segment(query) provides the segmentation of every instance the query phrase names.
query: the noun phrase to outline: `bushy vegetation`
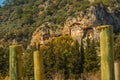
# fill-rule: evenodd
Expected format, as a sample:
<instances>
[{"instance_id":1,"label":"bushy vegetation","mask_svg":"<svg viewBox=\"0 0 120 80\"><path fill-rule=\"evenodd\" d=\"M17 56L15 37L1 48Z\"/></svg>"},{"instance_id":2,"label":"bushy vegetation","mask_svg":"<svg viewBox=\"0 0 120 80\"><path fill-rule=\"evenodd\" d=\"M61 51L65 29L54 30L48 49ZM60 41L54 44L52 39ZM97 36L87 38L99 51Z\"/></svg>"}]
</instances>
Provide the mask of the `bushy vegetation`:
<instances>
[{"instance_id":1,"label":"bushy vegetation","mask_svg":"<svg viewBox=\"0 0 120 80\"><path fill-rule=\"evenodd\" d=\"M42 49L41 53L42 51L44 55L44 59L45 63L44 61L45 68L46 78L49 77L51 77L57 73L61 74L65 76L65 78L75 77L80 76L81 72L81 66L80 64L82 63L80 59L81 52L80 54L79 49L79 43L78 45L77 41L72 40L72 38L67 36L61 37L63 36L59 37L52 42L50 44L46 50L44 49L46 48Z\"/></svg>"},{"instance_id":2,"label":"bushy vegetation","mask_svg":"<svg viewBox=\"0 0 120 80\"><path fill-rule=\"evenodd\" d=\"M120 33L116 35L114 35L115 40L114 38L114 58L117 62L118 61L120 60Z\"/></svg>"},{"instance_id":3,"label":"bushy vegetation","mask_svg":"<svg viewBox=\"0 0 120 80\"><path fill-rule=\"evenodd\" d=\"M100 47L97 42L96 43L93 39L92 41L88 39L86 41L87 47L86 45L85 49L84 60L85 58L84 63L84 71L85 73L94 72L99 69L100 65L100 61L99 63L100 59L100 56L97 56L101 54L96 52L98 51L99 52L98 46L99 47Z\"/></svg>"},{"instance_id":4,"label":"bushy vegetation","mask_svg":"<svg viewBox=\"0 0 120 80\"><path fill-rule=\"evenodd\" d=\"M99 62L100 57L98 55L97 51L99 51L98 46L99 48L99 44L94 41L92 41L88 39L86 41L87 45L83 45L84 44L79 45L77 41L75 41L69 36L60 36L54 40L50 41L48 45L46 46L41 46L40 51L40 52L43 56L44 66L44 70L45 78L48 79L52 79L54 78L56 74L62 75L65 79L72 79L76 78L77 79L81 77L81 74L83 74L85 75L89 73L94 73L99 70L100 65ZM23 74L24 78L33 79L34 74L33 69L33 51L36 50L32 47L30 47L30 48L24 51L23 58ZM1 72L3 77L4 76L8 75L8 63L9 60L8 56L9 54L8 50L8 46L5 46L0 48L0 55L3 57L0 57L0 63L1 67L0 74ZM119 46L119 42L120 38L118 34L117 36L116 34L114 42L115 40L114 46L115 60L120 60ZM84 46L84 48L82 47Z\"/></svg>"},{"instance_id":5,"label":"bushy vegetation","mask_svg":"<svg viewBox=\"0 0 120 80\"><path fill-rule=\"evenodd\" d=\"M86 46L84 50L83 46L85 45L80 46L78 42L73 40L70 36L61 36L59 37L54 40L50 41L48 45L46 47L45 45L41 46L40 50L40 54L44 55L43 56L44 62L43 61L44 65L44 72L46 80L50 79L54 79L56 76L56 74L61 75L62 75L62 78L67 79L78 79L80 78L82 74L91 73L95 72L99 70L99 65L98 67L99 62L99 58L96 52L95 47L97 46L91 46L95 43L89 42L88 41L89 45L90 46ZM33 64L30 64L29 63L33 62L32 58L29 55L33 53L28 53L26 54L25 54L27 58L25 58L25 63L26 61L25 65L27 66L25 70L26 70L25 73L27 76L29 75L33 76L33 71L32 71L33 69L32 68ZM30 65L29 68L27 68L28 66L28 64ZM91 47L89 50L88 47ZM28 56L30 57L27 57Z\"/></svg>"},{"instance_id":6,"label":"bushy vegetation","mask_svg":"<svg viewBox=\"0 0 120 80\"><path fill-rule=\"evenodd\" d=\"M3 77L6 77L4 76L8 75L8 73L9 67L8 69L9 65L8 67L9 63L9 59L8 52L9 54L8 47L9 46L4 46L4 48L2 47L0 47L0 57L1 55L0 60L0 72Z\"/></svg>"}]
</instances>

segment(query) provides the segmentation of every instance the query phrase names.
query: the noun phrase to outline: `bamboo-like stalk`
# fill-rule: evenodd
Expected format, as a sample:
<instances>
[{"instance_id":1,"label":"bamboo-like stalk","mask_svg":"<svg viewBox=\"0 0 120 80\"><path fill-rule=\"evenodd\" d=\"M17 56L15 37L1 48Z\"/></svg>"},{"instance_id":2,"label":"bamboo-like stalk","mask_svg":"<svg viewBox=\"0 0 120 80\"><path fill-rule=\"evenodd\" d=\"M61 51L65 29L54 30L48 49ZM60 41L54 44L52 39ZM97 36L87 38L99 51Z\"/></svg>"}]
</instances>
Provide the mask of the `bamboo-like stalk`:
<instances>
[{"instance_id":1,"label":"bamboo-like stalk","mask_svg":"<svg viewBox=\"0 0 120 80\"><path fill-rule=\"evenodd\" d=\"M22 45L17 45L16 47L17 51L17 55L18 65L17 63L18 67L18 80L22 80L22 54L23 50L22 49Z\"/></svg>"},{"instance_id":2,"label":"bamboo-like stalk","mask_svg":"<svg viewBox=\"0 0 120 80\"><path fill-rule=\"evenodd\" d=\"M18 73L17 66L17 54L16 47L15 46L11 46L9 47L10 51L10 56L9 60L10 58L9 62L10 60L9 65L10 65L9 68L10 71L9 72L10 80L17 80L17 74L18 76L17 71Z\"/></svg>"},{"instance_id":3,"label":"bamboo-like stalk","mask_svg":"<svg viewBox=\"0 0 120 80\"><path fill-rule=\"evenodd\" d=\"M114 69L115 67L114 71L115 69L115 80L120 80L120 62L118 61L117 60L114 64Z\"/></svg>"},{"instance_id":4,"label":"bamboo-like stalk","mask_svg":"<svg viewBox=\"0 0 120 80\"><path fill-rule=\"evenodd\" d=\"M10 48L10 60L8 61L10 61L9 65L10 63L9 70L10 80L22 80L22 45L12 45L14 46L10 46L9 50Z\"/></svg>"},{"instance_id":5,"label":"bamboo-like stalk","mask_svg":"<svg viewBox=\"0 0 120 80\"><path fill-rule=\"evenodd\" d=\"M43 63L42 56L39 52L38 50L36 51L34 51L34 72L35 80L43 80Z\"/></svg>"},{"instance_id":6,"label":"bamboo-like stalk","mask_svg":"<svg viewBox=\"0 0 120 80\"><path fill-rule=\"evenodd\" d=\"M97 28L100 29L100 45L101 59L101 80L114 80L114 67L113 52L113 30L112 26L108 25L103 25L105 26L101 26Z\"/></svg>"}]
</instances>

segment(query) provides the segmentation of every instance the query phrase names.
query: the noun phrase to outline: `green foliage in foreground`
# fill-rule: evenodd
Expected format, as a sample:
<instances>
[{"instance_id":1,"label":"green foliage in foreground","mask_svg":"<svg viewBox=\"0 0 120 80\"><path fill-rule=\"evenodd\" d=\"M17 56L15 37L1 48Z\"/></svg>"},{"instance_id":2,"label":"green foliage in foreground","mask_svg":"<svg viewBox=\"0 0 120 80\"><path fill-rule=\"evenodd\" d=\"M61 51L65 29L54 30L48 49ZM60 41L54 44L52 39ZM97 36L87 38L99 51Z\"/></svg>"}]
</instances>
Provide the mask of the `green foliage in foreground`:
<instances>
[{"instance_id":1,"label":"green foliage in foreground","mask_svg":"<svg viewBox=\"0 0 120 80\"><path fill-rule=\"evenodd\" d=\"M99 70L98 61L99 61L94 48L95 46L92 47L93 44L89 44L90 49L86 49L88 48L84 49L89 51L84 52L84 50L80 51L80 46L77 41L74 41L71 37L67 36L63 36L56 38L54 41L49 44L49 46L42 46L41 51L43 53L44 57L45 72L46 78L53 78L51 77L57 73L61 74L65 76L65 79L71 78L72 79L76 78L76 79L80 77L84 70L85 73L86 72L94 72L98 70ZM82 54L85 55L85 58L81 58ZM85 60L82 60L83 59Z\"/></svg>"},{"instance_id":2,"label":"green foliage in foreground","mask_svg":"<svg viewBox=\"0 0 120 80\"><path fill-rule=\"evenodd\" d=\"M99 63L100 65L99 60L99 56L97 56L101 54L97 53L97 51L98 49L96 48L100 46L96 44L98 43L93 40L91 40L87 39L86 42L87 46L86 44L85 50L84 59L85 59L84 64L84 72L86 73L90 72L94 72L99 69L100 66Z\"/></svg>"},{"instance_id":3,"label":"green foliage in foreground","mask_svg":"<svg viewBox=\"0 0 120 80\"><path fill-rule=\"evenodd\" d=\"M84 45L85 47L83 48L83 44L80 46L77 41L74 41L71 37L67 36L63 36L56 38L57 39L51 41L47 46L41 46L40 52L43 54L44 62L44 67L45 71L44 73L46 78L54 78L55 74L62 74L66 79L71 78L76 78L76 79L80 77L81 73L85 73L83 74L89 73L93 73L98 70L99 70L99 57L97 56L99 51L99 49L96 49L100 46L94 41L88 40L86 41L87 45ZM26 77L34 79L33 78L34 74L33 67L33 54L34 48L30 48L26 50L25 51L23 55L23 76ZM9 60L8 60L9 55L8 46L4 46L2 47L1 45L0 50L0 67L1 65L0 73L5 76L8 75L8 64ZM120 38L119 34L115 36L114 50L115 56L115 60L119 61L120 59L120 51L119 42ZM7 43L5 44L7 45Z\"/></svg>"},{"instance_id":4,"label":"green foliage in foreground","mask_svg":"<svg viewBox=\"0 0 120 80\"><path fill-rule=\"evenodd\" d=\"M60 36L54 40L50 41L48 45L46 47L45 45L40 47L40 52L43 56L44 66L44 74L46 79L51 79L55 78L56 74L61 75L62 75L63 78L68 79L76 79L80 78L81 74L86 73L92 73L97 71L98 69L99 71L99 67L98 65L99 61L98 57L99 58L96 54L95 48L93 48L97 46L95 45L92 47L93 44L97 44L95 43L90 42L86 43L90 46L86 46L84 50L83 45L82 43L81 47L76 40L75 42L70 36ZM29 49L25 52L23 57L24 61L24 67L23 65L24 71L24 77L33 78L33 51L34 49L32 48L30 49ZM87 48L90 47L92 48Z\"/></svg>"},{"instance_id":5,"label":"green foliage in foreground","mask_svg":"<svg viewBox=\"0 0 120 80\"><path fill-rule=\"evenodd\" d=\"M81 70L81 65L80 65L81 63L79 49L79 43L78 45L77 41L73 41L71 37L65 36L64 37L63 36L59 37L49 44L49 47L48 45L46 49L44 45L41 49L41 53L42 51L44 56L44 61L45 69L46 77L48 77L48 78L53 76L53 75L57 73L62 74L66 77L65 78L80 76Z\"/></svg>"},{"instance_id":6,"label":"green foliage in foreground","mask_svg":"<svg viewBox=\"0 0 120 80\"><path fill-rule=\"evenodd\" d=\"M114 35L114 58L116 61L120 61L120 34L116 35Z\"/></svg>"},{"instance_id":7,"label":"green foliage in foreground","mask_svg":"<svg viewBox=\"0 0 120 80\"><path fill-rule=\"evenodd\" d=\"M7 46L7 43L3 48L1 45L0 50L0 72L3 77L6 77L4 76L8 75L9 67L8 69L9 65L9 46Z\"/></svg>"}]
</instances>

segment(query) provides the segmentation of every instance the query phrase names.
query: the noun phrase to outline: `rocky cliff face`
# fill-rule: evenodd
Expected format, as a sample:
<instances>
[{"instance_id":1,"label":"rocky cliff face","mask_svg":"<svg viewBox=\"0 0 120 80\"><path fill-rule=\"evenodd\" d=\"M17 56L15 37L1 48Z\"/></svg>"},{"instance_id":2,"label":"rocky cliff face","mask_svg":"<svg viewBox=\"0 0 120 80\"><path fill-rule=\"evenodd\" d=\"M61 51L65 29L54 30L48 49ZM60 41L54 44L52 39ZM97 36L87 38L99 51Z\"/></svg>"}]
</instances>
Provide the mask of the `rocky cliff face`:
<instances>
[{"instance_id":1,"label":"rocky cliff face","mask_svg":"<svg viewBox=\"0 0 120 80\"><path fill-rule=\"evenodd\" d=\"M61 30L63 29L59 29L62 27L59 25L55 24L47 22L45 23L41 25L39 25L41 26L37 28L34 32L32 36L31 43L31 45L34 45L38 46L40 44L44 44L44 45L48 43L49 41L54 39L56 37L60 35L61 35Z\"/></svg>"},{"instance_id":2,"label":"rocky cliff face","mask_svg":"<svg viewBox=\"0 0 120 80\"><path fill-rule=\"evenodd\" d=\"M96 5L98 6L92 6L88 8L84 11L79 11L81 12L75 13L76 14L72 17L70 16L66 21L64 25L63 34L64 35L69 35L73 37L73 39L80 40L81 38L83 39L88 38L93 39L97 40L95 39L99 40L99 33L97 29L96 28L97 26L109 24L109 25L113 25L114 27L114 31L115 31L119 30L120 26L119 28L120 24L120 15L119 17L120 11L116 11L111 9L112 8L105 8L101 5Z\"/></svg>"},{"instance_id":3,"label":"rocky cliff face","mask_svg":"<svg viewBox=\"0 0 120 80\"><path fill-rule=\"evenodd\" d=\"M46 25L45 24L40 26L33 34L31 42L31 44L35 43L35 42L43 44L43 42L45 42L50 39L51 35L54 37L56 37L56 35L60 35L61 32L63 36L64 35L68 35L72 37L74 39L79 41L80 39L84 39L88 38L92 39L99 40L99 33L97 29L96 28L97 26L104 25L113 25L114 29L115 32L119 30L120 29L119 25L120 27L120 12L119 10L115 10L111 8L105 8L104 6L100 5L95 5L97 6L92 6L88 8L84 11L82 11L75 13L71 16L69 16L66 20L64 24L63 29L58 25L57 25L53 27L50 23ZM46 26L48 26L49 24L49 27ZM60 33L55 33L58 32ZM54 28L51 28L52 27Z\"/></svg>"}]
</instances>

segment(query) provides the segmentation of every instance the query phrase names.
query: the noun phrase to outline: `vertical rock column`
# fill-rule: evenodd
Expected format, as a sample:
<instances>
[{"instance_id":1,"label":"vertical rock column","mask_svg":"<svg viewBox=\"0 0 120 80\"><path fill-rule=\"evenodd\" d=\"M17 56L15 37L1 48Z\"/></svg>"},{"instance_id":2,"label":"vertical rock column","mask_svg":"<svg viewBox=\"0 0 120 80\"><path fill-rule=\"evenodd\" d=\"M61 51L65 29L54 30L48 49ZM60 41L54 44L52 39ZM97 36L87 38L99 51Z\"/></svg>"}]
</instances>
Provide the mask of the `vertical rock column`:
<instances>
[{"instance_id":1,"label":"vertical rock column","mask_svg":"<svg viewBox=\"0 0 120 80\"><path fill-rule=\"evenodd\" d=\"M18 45L20 46L16 46L14 45L9 47L10 54L8 55L10 55L9 58L9 72L10 80L21 80L22 74L22 62L21 64L22 58L21 60L22 52L22 46Z\"/></svg>"},{"instance_id":2,"label":"vertical rock column","mask_svg":"<svg viewBox=\"0 0 120 80\"><path fill-rule=\"evenodd\" d=\"M17 63L18 67L18 80L22 80L22 62L23 64L22 59L22 54L23 50L22 49L22 45L17 45L16 47L17 51L17 55L18 65Z\"/></svg>"},{"instance_id":3,"label":"vertical rock column","mask_svg":"<svg viewBox=\"0 0 120 80\"><path fill-rule=\"evenodd\" d=\"M39 52L38 50L36 51L34 51L34 72L35 80L43 80L43 63L42 56Z\"/></svg>"},{"instance_id":4,"label":"vertical rock column","mask_svg":"<svg viewBox=\"0 0 120 80\"><path fill-rule=\"evenodd\" d=\"M113 30L112 26L108 25L102 25L104 26L99 26L98 28L100 31L100 45L101 59L101 80L114 80L114 67L113 52Z\"/></svg>"},{"instance_id":5,"label":"vertical rock column","mask_svg":"<svg viewBox=\"0 0 120 80\"><path fill-rule=\"evenodd\" d=\"M115 80L120 80L120 62L118 61L117 60L114 64L115 72Z\"/></svg>"}]
</instances>

